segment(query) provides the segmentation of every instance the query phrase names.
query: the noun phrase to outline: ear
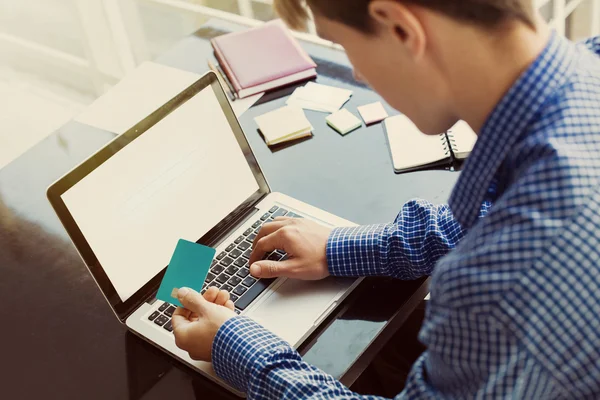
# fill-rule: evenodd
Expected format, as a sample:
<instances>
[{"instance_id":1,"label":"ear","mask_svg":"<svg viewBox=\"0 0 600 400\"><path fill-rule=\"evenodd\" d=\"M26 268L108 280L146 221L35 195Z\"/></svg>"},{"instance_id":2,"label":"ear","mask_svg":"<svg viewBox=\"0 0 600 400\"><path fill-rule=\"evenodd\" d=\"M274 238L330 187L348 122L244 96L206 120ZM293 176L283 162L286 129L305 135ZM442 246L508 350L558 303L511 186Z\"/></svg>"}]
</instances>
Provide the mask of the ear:
<instances>
[{"instance_id":1,"label":"ear","mask_svg":"<svg viewBox=\"0 0 600 400\"><path fill-rule=\"evenodd\" d=\"M368 9L370 17L374 19L376 23L376 30L380 31L383 30L393 35L403 46L409 55L415 59L420 59L425 52L426 46L426 36L424 27L416 13L404 4L393 0L374 0L369 3Z\"/></svg>"}]
</instances>

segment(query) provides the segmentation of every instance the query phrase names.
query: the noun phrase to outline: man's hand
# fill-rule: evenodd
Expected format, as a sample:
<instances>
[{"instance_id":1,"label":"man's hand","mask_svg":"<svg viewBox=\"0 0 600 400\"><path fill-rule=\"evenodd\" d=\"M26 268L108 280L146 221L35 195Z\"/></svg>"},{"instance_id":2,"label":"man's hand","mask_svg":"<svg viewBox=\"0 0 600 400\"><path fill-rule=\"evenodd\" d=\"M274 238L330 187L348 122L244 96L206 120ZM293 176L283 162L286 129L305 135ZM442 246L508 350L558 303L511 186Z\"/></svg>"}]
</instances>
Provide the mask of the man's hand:
<instances>
[{"instance_id":1,"label":"man's hand","mask_svg":"<svg viewBox=\"0 0 600 400\"><path fill-rule=\"evenodd\" d=\"M316 280L326 278L329 274L327 263L326 250L327 241L331 232L331 229L305 219L278 217L272 222L264 225L254 241L252 254L250 260L250 271L253 276L261 278L271 278L280 276L308 280ZM288 255L288 259L280 262L268 260L261 260L265 254L276 249L284 250Z\"/></svg>"},{"instance_id":2,"label":"man's hand","mask_svg":"<svg viewBox=\"0 0 600 400\"><path fill-rule=\"evenodd\" d=\"M203 296L191 289L181 288L178 293L178 299L185 308L178 307L174 313L172 319L173 332L175 336L176 346L188 352L192 359L210 362L212 358L211 353L213 341L219 328L228 320L236 315L233 302L229 299L230 295L227 291L221 291L215 287L210 287Z\"/></svg>"}]
</instances>

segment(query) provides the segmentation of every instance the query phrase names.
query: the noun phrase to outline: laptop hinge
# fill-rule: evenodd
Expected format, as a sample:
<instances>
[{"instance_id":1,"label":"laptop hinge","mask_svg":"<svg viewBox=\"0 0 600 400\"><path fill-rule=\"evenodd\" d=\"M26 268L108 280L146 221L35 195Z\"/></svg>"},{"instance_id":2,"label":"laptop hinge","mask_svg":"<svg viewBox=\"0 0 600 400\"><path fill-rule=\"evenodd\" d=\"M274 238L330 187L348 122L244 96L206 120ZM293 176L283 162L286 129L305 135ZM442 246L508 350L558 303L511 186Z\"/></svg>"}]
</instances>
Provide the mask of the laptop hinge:
<instances>
[{"instance_id":1,"label":"laptop hinge","mask_svg":"<svg viewBox=\"0 0 600 400\"><path fill-rule=\"evenodd\" d=\"M231 216L231 220L227 224L223 226L216 232L210 231L208 236L206 235L200 240L205 244L212 247L217 247L231 232L235 230L257 212L258 212L256 205L265 198L267 194L264 194L250 205Z\"/></svg>"}]
</instances>

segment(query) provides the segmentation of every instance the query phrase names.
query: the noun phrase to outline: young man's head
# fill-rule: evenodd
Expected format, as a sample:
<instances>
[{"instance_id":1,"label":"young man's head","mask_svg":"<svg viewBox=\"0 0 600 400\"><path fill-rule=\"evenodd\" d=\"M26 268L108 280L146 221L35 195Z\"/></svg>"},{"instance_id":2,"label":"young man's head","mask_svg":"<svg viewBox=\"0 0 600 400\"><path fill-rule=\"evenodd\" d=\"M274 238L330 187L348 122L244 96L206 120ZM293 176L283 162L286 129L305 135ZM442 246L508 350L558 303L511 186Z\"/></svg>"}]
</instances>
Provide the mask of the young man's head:
<instances>
[{"instance_id":1,"label":"young man's head","mask_svg":"<svg viewBox=\"0 0 600 400\"><path fill-rule=\"evenodd\" d=\"M495 59L486 49L506 50L505 61L518 56L508 43L512 41L518 47L521 39L526 46L526 32L535 34L538 21L532 0L275 0L276 10L292 28L302 28L308 17L308 8L312 12L319 36L344 46L358 79L365 81L394 107L411 118L422 131L435 135L447 129L459 118L465 118L458 109L468 107L457 99L457 91L464 85L480 85L481 90L487 90L485 79L471 74L469 67L478 65L480 69L502 64L502 60ZM497 51L499 58L503 57L501 51Z\"/></svg>"}]
</instances>

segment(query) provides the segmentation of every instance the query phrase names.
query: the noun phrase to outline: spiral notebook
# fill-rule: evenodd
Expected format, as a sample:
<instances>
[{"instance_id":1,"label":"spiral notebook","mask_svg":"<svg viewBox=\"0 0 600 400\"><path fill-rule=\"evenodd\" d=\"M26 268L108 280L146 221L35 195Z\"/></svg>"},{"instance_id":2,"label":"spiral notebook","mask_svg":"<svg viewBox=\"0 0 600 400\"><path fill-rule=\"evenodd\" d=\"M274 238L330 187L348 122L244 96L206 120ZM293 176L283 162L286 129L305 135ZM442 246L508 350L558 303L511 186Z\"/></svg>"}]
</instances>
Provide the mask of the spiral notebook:
<instances>
[{"instance_id":1,"label":"spiral notebook","mask_svg":"<svg viewBox=\"0 0 600 400\"><path fill-rule=\"evenodd\" d=\"M468 157L476 142L477 136L465 121L460 121L447 132L437 135L426 135L419 130L410 119L403 115L399 115L385 119L385 125L394 168L397 173L410 171L449 164L456 160L462 160Z\"/></svg>"}]
</instances>

